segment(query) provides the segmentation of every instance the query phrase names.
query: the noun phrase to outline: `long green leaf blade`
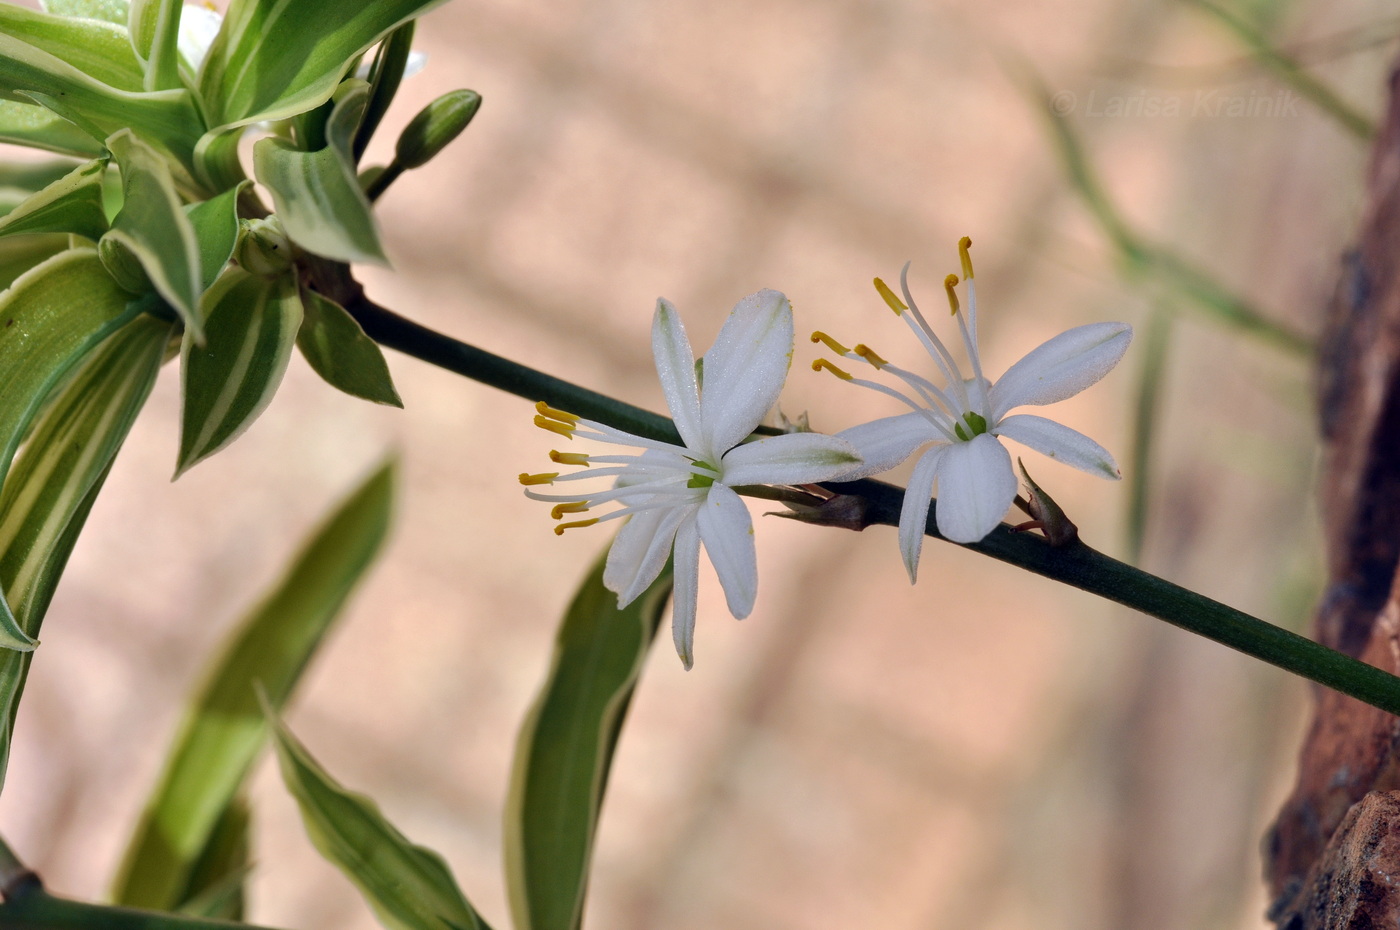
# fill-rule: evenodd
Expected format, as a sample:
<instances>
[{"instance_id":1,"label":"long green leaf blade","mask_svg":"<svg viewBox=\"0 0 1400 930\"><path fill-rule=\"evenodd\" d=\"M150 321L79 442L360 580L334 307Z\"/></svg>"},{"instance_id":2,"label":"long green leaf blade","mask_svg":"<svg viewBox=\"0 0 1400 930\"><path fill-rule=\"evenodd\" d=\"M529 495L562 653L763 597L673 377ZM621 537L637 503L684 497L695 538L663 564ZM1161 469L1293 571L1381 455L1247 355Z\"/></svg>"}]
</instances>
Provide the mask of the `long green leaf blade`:
<instances>
[{"instance_id":1,"label":"long green leaf blade","mask_svg":"<svg viewBox=\"0 0 1400 930\"><path fill-rule=\"evenodd\" d=\"M270 710L275 745L284 782L299 805L308 834L319 851L361 890L382 925L393 930L487 930L486 925L465 898L440 855L412 843L381 814L373 800L344 789L320 766Z\"/></svg>"},{"instance_id":2,"label":"long green leaf blade","mask_svg":"<svg viewBox=\"0 0 1400 930\"><path fill-rule=\"evenodd\" d=\"M201 292L210 288L230 259L238 241L239 227L237 208L238 198L251 182L241 182L211 199L196 204L186 209L197 242L201 275Z\"/></svg>"},{"instance_id":3,"label":"long green leaf blade","mask_svg":"<svg viewBox=\"0 0 1400 930\"><path fill-rule=\"evenodd\" d=\"M180 446L176 476L228 445L244 432L269 404L285 372L303 314L295 280L288 275L270 280L251 275L237 268L230 268L207 294L206 342L201 348L187 331L182 348L183 401Z\"/></svg>"},{"instance_id":4,"label":"long green leaf blade","mask_svg":"<svg viewBox=\"0 0 1400 930\"><path fill-rule=\"evenodd\" d=\"M223 27L200 72L200 94L210 109L210 128L285 118L311 109L330 99L352 61L395 28L440 4L444 0L297 0L235 0L230 4Z\"/></svg>"},{"instance_id":5,"label":"long green leaf blade","mask_svg":"<svg viewBox=\"0 0 1400 930\"><path fill-rule=\"evenodd\" d=\"M137 316L97 347L44 411L0 494L0 586L26 635L37 638L46 611L71 549L112 461L155 382L172 329L170 322L145 315ZM1 785L23 686L32 654L0 650L0 775Z\"/></svg>"},{"instance_id":6,"label":"long green leaf blade","mask_svg":"<svg viewBox=\"0 0 1400 930\"><path fill-rule=\"evenodd\" d=\"M99 141L73 124L47 109L32 103L0 99L0 141L80 157L95 157L104 149Z\"/></svg>"},{"instance_id":7,"label":"long green leaf blade","mask_svg":"<svg viewBox=\"0 0 1400 930\"><path fill-rule=\"evenodd\" d=\"M43 234L8 237L0 240L0 290L8 289L21 276L45 261L69 249L70 238L65 234ZM0 295L0 304L5 300Z\"/></svg>"},{"instance_id":8,"label":"long green leaf blade","mask_svg":"<svg viewBox=\"0 0 1400 930\"><path fill-rule=\"evenodd\" d=\"M274 707L283 707L354 587L382 545L390 522L394 468L390 462L372 474L313 536L276 588L244 619L217 658L187 712L158 785L145 810L128 850L112 896L117 903L168 910L181 904L196 863L267 738L268 728L253 689L260 682Z\"/></svg>"},{"instance_id":9,"label":"long green leaf blade","mask_svg":"<svg viewBox=\"0 0 1400 930\"><path fill-rule=\"evenodd\" d=\"M516 930L572 930L580 926L595 834L614 749L646 655L671 592L672 576L669 565L646 592L620 611L616 596L602 585L604 562L600 560L581 585L561 624L545 683L524 723L518 740L505 816L504 852L508 892Z\"/></svg>"},{"instance_id":10,"label":"long green leaf blade","mask_svg":"<svg viewBox=\"0 0 1400 930\"><path fill-rule=\"evenodd\" d=\"M105 159L96 159L80 166L33 194L0 220L0 236L46 233L71 233L93 240L100 238L107 230L108 224L103 205L103 178L106 166Z\"/></svg>"},{"instance_id":11,"label":"long green leaf blade","mask_svg":"<svg viewBox=\"0 0 1400 930\"><path fill-rule=\"evenodd\" d=\"M133 92L142 90L142 67L133 52L126 29L95 19L75 18L36 11L10 3L2 3L0 7L0 31L49 54L96 80L118 90Z\"/></svg>"}]
</instances>

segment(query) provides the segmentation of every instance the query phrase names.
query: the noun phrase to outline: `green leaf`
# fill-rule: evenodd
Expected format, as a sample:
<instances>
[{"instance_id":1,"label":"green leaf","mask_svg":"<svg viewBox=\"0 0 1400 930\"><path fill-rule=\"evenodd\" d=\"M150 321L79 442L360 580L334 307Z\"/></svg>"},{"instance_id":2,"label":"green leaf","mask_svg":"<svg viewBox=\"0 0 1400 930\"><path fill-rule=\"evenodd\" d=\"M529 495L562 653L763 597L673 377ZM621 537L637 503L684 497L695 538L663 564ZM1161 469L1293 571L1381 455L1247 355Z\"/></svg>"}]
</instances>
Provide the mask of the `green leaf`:
<instances>
[{"instance_id":1,"label":"green leaf","mask_svg":"<svg viewBox=\"0 0 1400 930\"><path fill-rule=\"evenodd\" d=\"M31 422L48 395L94 347L128 321L134 313L128 306L129 297L111 281L92 249L70 249L43 262L17 279L10 289L0 295L0 370L5 376L5 403L0 405L0 488L14 455Z\"/></svg>"},{"instance_id":2,"label":"green leaf","mask_svg":"<svg viewBox=\"0 0 1400 930\"><path fill-rule=\"evenodd\" d=\"M673 584L670 563L646 592L619 611L616 596L602 585L604 562L601 558L580 587L559 628L547 678L523 725L517 744L505 816L504 855L509 899L516 930L572 930L580 926L596 828L614 749L647 651L653 639Z\"/></svg>"},{"instance_id":3,"label":"green leaf","mask_svg":"<svg viewBox=\"0 0 1400 930\"><path fill-rule=\"evenodd\" d=\"M201 292L210 288L232 256L239 236L238 198L251 182L240 183L211 199L185 208L194 232L198 248L201 273Z\"/></svg>"},{"instance_id":4,"label":"green leaf","mask_svg":"<svg viewBox=\"0 0 1400 930\"><path fill-rule=\"evenodd\" d=\"M125 27L128 21L128 0L41 0L41 5L48 13L63 16L95 19Z\"/></svg>"},{"instance_id":5,"label":"green leaf","mask_svg":"<svg viewBox=\"0 0 1400 930\"><path fill-rule=\"evenodd\" d=\"M353 148L353 161L357 165L373 135L395 96L402 80L409 59L416 23L410 21L394 31L379 45L369 74L370 100L356 132Z\"/></svg>"},{"instance_id":6,"label":"green leaf","mask_svg":"<svg viewBox=\"0 0 1400 930\"><path fill-rule=\"evenodd\" d=\"M131 44L136 54L145 64L144 86L137 88L151 91L180 88L178 42L179 23L182 9L182 0L131 0L128 23Z\"/></svg>"},{"instance_id":7,"label":"green leaf","mask_svg":"<svg viewBox=\"0 0 1400 930\"><path fill-rule=\"evenodd\" d=\"M483 930L486 926L460 890L442 858L433 851L412 843L381 814L373 800L344 789L319 765L269 708L268 714L284 783L299 805L309 837L324 857L344 873L361 891L383 926L392 930Z\"/></svg>"},{"instance_id":8,"label":"green leaf","mask_svg":"<svg viewBox=\"0 0 1400 930\"><path fill-rule=\"evenodd\" d=\"M0 904L0 925L9 930L271 930L249 924L233 924L193 917L91 904L53 896L40 888L27 890Z\"/></svg>"},{"instance_id":9,"label":"green leaf","mask_svg":"<svg viewBox=\"0 0 1400 930\"><path fill-rule=\"evenodd\" d=\"M90 135L46 108L32 103L0 100L0 142L8 143L82 157L95 157L103 152L102 144Z\"/></svg>"},{"instance_id":10,"label":"green leaf","mask_svg":"<svg viewBox=\"0 0 1400 930\"><path fill-rule=\"evenodd\" d=\"M16 279L39 264L69 248L69 237L65 234L43 234L7 237L0 240L0 290L9 288Z\"/></svg>"},{"instance_id":11,"label":"green leaf","mask_svg":"<svg viewBox=\"0 0 1400 930\"><path fill-rule=\"evenodd\" d=\"M172 330L171 322L140 314L96 347L46 408L0 492L0 586L27 636L37 637L50 600L81 527L116 454L156 380ZM32 653L0 651L0 783L7 760L14 724ZM69 261L76 273L97 263L89 258L85 266Z\"/></svg>"},{"instance_id":12,"label":"green leaf","mask_svg":"<svg viewBox=\"0 0 1400 930\"><path fill-rule=\"evenodd\" d=\"M93 240L100 238L107 230L107 220L103 207L103 178L107 162L103 159L96 159L78 167L31 196L0 220L0 236L33 233L71 233Z\"/></svg>"},{"instance_id":13,"label":"green leaf","mask_svg":"<svg viewBox=\"0 0 1400 930\"><path fill-rule=\"evenodd\" d=\"M236 794L225 808L210 834L201 853L195 858L187 885L180 895L177 907L180 913L200 917L238 921L243 919L245 907L245 881L251 870L250 827L251 814L246 798Z\"/></svg>"},{"instance_id":14,"label":"green leaf","mask_svg":"<svg viewBox=\"0 0 1400 930\"><path fill-rule=\"evenodd\" d=\"M224 25L209 53L200 75L200 93L210 112L209 125L213 128L286 118L316 107L331 97L353 61L400 25L438 5L444 0L299 0L294 4L281 0L235 0L229 6Z\"/></svg>"},{"instance_id":15,"label":"green leaf","mask_svg":"<svg viewBox=\"0 0 1400 930\"><path fill-rule=\"evenodd\" d=\"M378 345L366 335L356 320L340 305L313 291L304 291L303 296L304 316L297 338L297 345L311 366L326 382L348 394L378 403L401 407L402 403L394 387L385 359Z\"/></svg>"},{"instance_id":16,"label":"green leaf","mask_svg":"<svg viewBox=\"0 0 1400 930\"><path fill-rule=\"evenodd\" d=\"M0 188L9 188L23 191L28 194L34 193L65 176L80 166L76 161L64 158L56 158L38 162L0 162Z\"/></svg>"},{"instance_id":17,"label":"green leaf","mask_svg":"<svg viewBox=\"0 0 1400 930\"><path fill-rule=\"evenodd\" d=\"M126 246L136 257L158 293L177 311L196 340L204 338L199 296L203 293L200 245L190 218L185 212L167 161L128 129L112 134L106 143L121 170L123 195L122 208L113 221L110 237Z\"/></svg>"},{"instance_id":18,"label":"green leaf","mask_svg":"<svg viewBox=\"0 0 1400 930\"><path fill-rule=\"evenodd\" d=\"M254 145L254 166L256 178L271 191L276 213L288 234L302 249L339 261L387 264L379 239L370 204L359 184L352 152L355 130L368 102L368 86L356 80L343 86L326 127L327 145L315 152L303 152L285 140L271 137L260 140Z\"/></svg>"},{"instance_id":19,"label":"green leaf","mask_svg":"<svg viewBox=\"0 0 1400 930\"><path fill-rule=\"evenodd\" d=\"M179 457L175 477L232 442L247 429L270 402L286 370L303 313L296 282L290 275L269 280L254 276L236 267L229 267L206 295L205 345L198 347L188 330L182 346L183 403Z\"/></svg>"},{"instance_id":20,"label":"green leaf","mask_svg":"<svg viewBox=\"0 0 1400 930\"><path fill-rule=\"evenodd\" d=\"M99 141L126 127L170 151L182 164L187 164L204 124L189 92L183 89L154 92L130 92L107 85L43 50L0 32L0 97L22 103L40 102ZM51 144L43 147L61 150Z\"/></svg>"},{"instance_id":21,"label":"green leaf","mask_svg":"<svg viewBox=\"0 0 1400 930\"><path fill-rule=\"evenodd\" d=\"M125 29L100 20L73 18L36 11L10 3L0 3L0 31L14 39L22 41L68 64L84 74L117 90L142 91L142 66L134 54Z\"/></svg>"},{"instance_id":22,"label":"green leaf","mask_svg":"<svg viewBox=\"0 0 1400 930\"><path fill-rule=\"evenodd\" d=\"M185 716L157 788L148 803L128 850L113 895L116 903L162 909L178 906L197 862L267 739L267 725L252 687L260 682L274 707L283 707L354 587L382 545L390 522L394 469L390 462L371 475L314 534L279 584L240 623L213 664Z\"/></svg>"}]
</instances>

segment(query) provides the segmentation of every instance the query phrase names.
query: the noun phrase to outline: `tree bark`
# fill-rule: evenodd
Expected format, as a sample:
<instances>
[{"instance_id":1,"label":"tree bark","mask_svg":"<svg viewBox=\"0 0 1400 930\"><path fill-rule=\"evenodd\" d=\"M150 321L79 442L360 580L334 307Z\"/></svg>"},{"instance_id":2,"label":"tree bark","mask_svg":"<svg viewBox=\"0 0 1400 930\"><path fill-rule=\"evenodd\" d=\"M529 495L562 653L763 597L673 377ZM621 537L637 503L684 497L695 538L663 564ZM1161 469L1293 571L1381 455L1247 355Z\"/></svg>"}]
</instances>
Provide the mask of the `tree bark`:
<instances>
[{"instance_id":1,"label":"tree bark","mask_svg":"<svg viewBox=\"0 0 1400 930\"><path fill-rule=\"evenodd\" d=\"M1367 206L1355 250L1345 257L1342 276L1328 309L1319 362L1319 398L1324 451L1321 484L1322 516L1328 563L1328 586L1315 616L1318 640L1391 672L1400 674L1400 444L1400 70L1392 71L1388 113L1375 142L1368 177ZM1269 917L1283 930L1400 927L1400 719L1329 690L1317 688L1315 716L1301 752L1297 782L1266 839L1266 871L1273 899Z\"/></svg>"}]
</instances>

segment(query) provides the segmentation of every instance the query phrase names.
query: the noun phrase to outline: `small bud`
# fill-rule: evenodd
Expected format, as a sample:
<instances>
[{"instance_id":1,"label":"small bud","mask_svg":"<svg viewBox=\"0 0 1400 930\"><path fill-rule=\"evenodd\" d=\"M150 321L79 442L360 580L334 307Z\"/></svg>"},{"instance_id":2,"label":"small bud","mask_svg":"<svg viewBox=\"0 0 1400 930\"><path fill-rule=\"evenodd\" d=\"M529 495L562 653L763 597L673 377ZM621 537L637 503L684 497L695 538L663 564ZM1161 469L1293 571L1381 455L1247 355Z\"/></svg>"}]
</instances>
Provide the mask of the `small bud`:
<instances>
[{"instance_id":1,"label":"small bud","mask_svg":"<svg viewBox=\"0 0 1400 930\"><path fill-rule=\"evenodd\" d=\"M244 270L259 277L272 278L279 276L291 266L292 260L290 242L279 220L274 215L263 219L241 220L242 233L233 258Z\"/></svg>"},{"instance_id":2,"label":"small bud","mask_svg":"<svg viewBox=\"0 0 1400 930\"><path fill-rule=\"evenodd\" d=\"M118 286L132 295L141 295L152 291L154 286L139 259L127 243L118 236L108 233L99 240L97 248L99 260Z\"/></svg>"},{"instance_id":3,"label":"small bud","mask_svg":"<svg viewBox=\"0 0 1400 930\"><path fill-rule=\"evenodd\" d=\"M439 97L418 113L403 131L397 142L395 158L404 168L416 168L426 163L434 157L463 131L474 117L482 102L481 96L472 90L458 90Z\"/></svg>"},{"instance_id":4,"label":"small bud","mask_svg":"<svg viewBox=\"0 0 1400 930\"><path fill-rule=\"evenodd\" d=\"M1016 531L1040 529L1052 547L1065 546L1078 541L1078 529L1056 502L1032 480L1019 457L1017 462L1027 486L1028 500L1017 498L1016 503L1034 519L1012 528Z\"/></svg>"}]
</instances>

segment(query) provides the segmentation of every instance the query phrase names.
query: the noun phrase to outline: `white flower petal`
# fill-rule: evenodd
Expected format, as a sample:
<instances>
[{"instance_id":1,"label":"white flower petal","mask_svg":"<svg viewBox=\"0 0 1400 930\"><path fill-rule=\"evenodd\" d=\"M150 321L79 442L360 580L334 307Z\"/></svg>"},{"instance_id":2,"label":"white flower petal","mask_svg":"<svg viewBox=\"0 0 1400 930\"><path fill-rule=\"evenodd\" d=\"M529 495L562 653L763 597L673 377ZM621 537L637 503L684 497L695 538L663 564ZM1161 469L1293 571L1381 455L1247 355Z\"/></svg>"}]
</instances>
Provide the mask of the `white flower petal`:
<instances>
[{"instance_id":1,"label":"white flower petal","mask_svg":"<svg viewBox=\"0 0 1400 930\"><path fill-rule=\"evenodd\" d=\"M198 71L224 21L222 15L201 5L186 5L182 8L177 35L177 44L178 52L193 69Z\"/></svg>"},{"instance_id":2,"label":"white flower petal","mask_svg":"<svg viewBox=\"0 0 1400 930\"><path fill-rule=\"evenodd\" d=\"M979 542L1001 521L1017 492L1017 482L1008 452L991 434L983 433L970 441L951 443L939 464L936 519L939 532L949 540L960 543Z\"/></svg>"},{"instance_id":3,"label":"white flower petal","mask_svg":"<svg viewBox=\"0 0 1400 930\"><path fill-rule=\"evenodd\" d=\"M790 365L793 343L793 323L791 305L781 292L765 289L740 300L734 307L711 348L704 357L701 407L709 454L721 455L747 437L777 400Z\"/></svg>"},{"instance_id":4,"label":"white flower petal","mask_svg":"<svg viewBox=\"0 0 1400 930\"><path fill-rule=\"evenodd\" d=\"M604 586L618 595L618 607L625 607L647 589L660 573L672 549L677 530L682 521L694 514L696 505L670 507L636 513L629 518L612 543L605 566L603 580Z\"/></svg>"},{"instance_id":5,"label":"white flower petal","mask_svg":"<svg viewBox=\"0 0 1400 930\"><path fill-rule=\"evenodd\" d=\"M996 427L995 432L1015 440L1051 458L1095 475L1115 480L1121 478L1121 474L1111 454L1093 440L1079 432L1043 417L1031 415L1015 415L1002 420Z\"/></svg>"},{"instance_id":6,"label":"white flower petal","mask_svg":"<svg viewBox=\"0 0 1400 930\"><path fill-rule=\"evenodd\" d=\"M1049 340L1030 352L1007 371L991 389L992 421L1000 420L1009 410L1022 405L1044 405L1054 403L1075 395L1103 378L1121 359L1132 338L1132 328L1126 323L1097 323L1074 328Z\"/></svg>"},{"instance_id":7,"label":"white flower petal","mask_svg":"<svg viewBox=\"0 0 1400 930\"><path fill-rule=\"evenodd\" d=\"M700 541L696 520L686 520L679 527L675 538L674 565L673 614L672 623L673 641L685 668L689 670L693 664L693 643L698 594L698 572Z\"/></svg>"},{"instance_id":8,"label":"white flower petal","mask_svg":"<svg viewBox=\"0 0 1400 930\"><path fill-rule=\"evenodd\" d=\"M851 443L863 460L862 464L841 475L839 480L854 480L883 472L895 467L907 459L920 447L930 442L945 442L945 439L922 413L912 412L880 419L838 432L835 437Z\"/></svg>"},{"instance_id":9,"label":"white flower petal","mask_svg":"<svg viewBox=\"0 0 1400 930\"><path fill-rule=\"evenodd\" d=\"M817 433L794 433L770 437L736 446L722 458L722 481L729 486L764 484L794 485L833 479L860 465L860 456L851 444L836 437Z\"/></svg>"},{"instance_id":10,"label":"white flower petal","mask_svg":"<svg viewBox=\"0 0 1400 930\"><path fill-rule=\"evenodd\" d=\"M938 470L938 464L950 446L946 444L930 448L915 464L903 501L899 525L899 542L906 569L912 584L916 582L918 564L926 528L927 516L931 501L932 486Z\"/></svg>"},{"instance_id":11,"label":"white flower petal","mask_svg":"<svg viewBox=\"0 0 1400 930\"><path fill-rule=\"evenodd\" d=\"M739 620L749 615L756 599L758 578L752 520L744 503L734 491L722 484L714 484L697 516L699 534L724 590L731 614Z\"/></svg>"},{"instance_id":12,"label":"white flower petal","mask_svg":"<svg viewBox=\"0 0 1400 930\"><path fill-rule=\"evenodd\" d=\"M658 300L654 318L652 338L655 363L667 404L677 428L686 446L698 450L704 438L699 397L695 376L695 360L680 315L672 304L663 298Z\"/></svg>"}]
</instances>

